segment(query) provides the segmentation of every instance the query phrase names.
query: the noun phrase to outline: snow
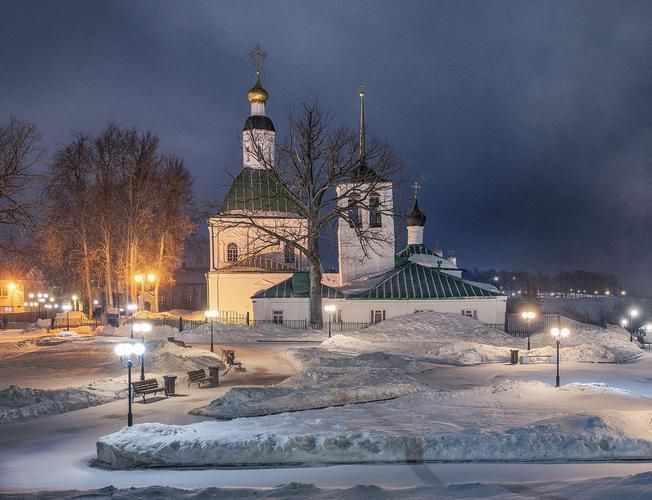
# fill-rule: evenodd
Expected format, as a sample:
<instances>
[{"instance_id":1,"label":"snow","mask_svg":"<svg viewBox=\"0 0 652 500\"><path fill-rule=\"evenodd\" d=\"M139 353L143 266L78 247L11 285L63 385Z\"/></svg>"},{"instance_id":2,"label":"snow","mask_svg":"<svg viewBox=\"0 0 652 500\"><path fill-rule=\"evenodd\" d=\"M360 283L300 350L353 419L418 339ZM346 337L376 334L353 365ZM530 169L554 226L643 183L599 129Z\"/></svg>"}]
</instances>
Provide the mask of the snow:
<instances>
[{"instance_id":1,"label":"snow","mask_svg":"<svg viewBox=\"0 0 652 500\"><path fill-rule=\"evenodd\" d=\"M652 432L649 427L652 414L647 400L598 387L572 385L559 389L537 381L506 381L499 384L460 390L423 391L389 401L218 422L203 422L186 426L164 425L155 423L141 424L100 438L97 444L98 460L111 467L158 466L313 464L425 461L554 461L562 460L652 459ZM628 407L627 411L598 409L603 406L610 408Z\"/></svg>"},{"instance_id":2,"label":"snow","mask_svg":"<svg viewBox=\"0 0 652 500\"><path fill-rule=\"evenodd\" d=\"M117 399L126 397L127 391L127 384L126 377L122 379L107 379L97 381L82 387L71 387L63 389L44 389L22 388L12 385L5 389L0 390L0 424L24 420L67 412L98 405L104 404Z\"/></svg>"},{"instance_id":3,"label":"snow","mask_svg":"<svg viewBox=\"0 0 652 500\"><path fill-rule=\"evenodd\" d=\"M126 371L120 368L121 376L116 378L103 379L79 386L71 386L53 389L41 389L12 385L0 391L0 424L58 414L107 403L126 396L127 377L121 375ZM145 342L146 349L145 360L148 378L159 378L159 385L163 385L162 375L167 374L174 374L185 377L187 371L214 366L224 367L220 357L203 349L182 347L168 341L154 339ZM59 346L66 342L79 344L82 352L91 352L95 349L100 349L113 359L115 365L119 365L118 359L113 352L113 348L122 338L89 337L81 336L73 332L64 331L53 336L41 337L34 344L38 346ZM134 369L134 374L138 373L138 363Z\"/></svg>"},{"instance_id":4,"label":"snow","mask_svg":"<svg viewBox=\"0 0 652 500\"><path fill-rule=\"evenodd\" d=\"M474 498L491 498L497 500L511 500L524 497L543 498L570 498L581 500L598 498L607 499L617 499L626 498L630 500L647 499L652 488L652 471L620 478L610 477L578 481L553 481L522 484L512 483L460 483L448 484L438 483L404 488L384 488L377 486L361 484L346 488L326 488L299 482L292 482L269 488L220 488L212 487L197 489L185 489L160 486L134 487L126 489L119 489L112 486L93 490L81 490L49 491L40 493L40 498L112 498L131 499L154 498L163 500L183 498L190 499L210 498L221 499L237 498L243 500L266 499L286 499L309 498L317 500L356 500L360 499L415 500ZM25 498L22 494L10 493L3 496L9 500L16 500Z\"/></svg>"},{"instance_id":5,"label":"snow","mask_svg":"<svg viewBox=\"0 0 652 500\"><path fill-rule=\"evenodd\" d=\"M445 364L464 365L492 362L508 362L511 349L519 349L525 354L525 339L511 336L471 318L451 313L422 312L387 320L366 329L335 336L323 342L322 346L327 349L350 353L377 350L408 355L421 360ZM561 361L599 362L618 363L637 358L643 353L638 346L629 342L629 334L620 327L610 326L609 328L590 331L572 328L570 336L563 341L560 355ZM532 349L529 354L535 356L556 355L554 338L547 332L531 336Z\"/></svg>"}]
</instances>

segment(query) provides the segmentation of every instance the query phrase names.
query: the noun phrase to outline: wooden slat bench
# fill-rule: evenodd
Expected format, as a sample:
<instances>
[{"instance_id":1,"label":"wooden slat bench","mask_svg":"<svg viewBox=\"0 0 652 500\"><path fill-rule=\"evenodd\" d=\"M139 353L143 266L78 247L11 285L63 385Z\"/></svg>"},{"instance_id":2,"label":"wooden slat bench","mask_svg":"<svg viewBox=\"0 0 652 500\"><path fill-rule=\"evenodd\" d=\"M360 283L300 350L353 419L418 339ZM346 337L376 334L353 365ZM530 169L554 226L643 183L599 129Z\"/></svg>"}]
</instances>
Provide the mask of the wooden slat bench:
<instances>
[{"instance_id":1,"label":"wooden slat bench","mask_svg":"<svg viewBox=\"0 0 652 500\"><path fill-rule=\"evenodd\" d=\"M165 393L166 398L168 397L167 390L163 387L159 387L157 379L147 379L147 380L132 382L132 400L137 396L142 396L144 404L146 401L146 394L152 394L156 395L159 391Z\"/></svg>"},{"instance_id":2,"label":"wooden slat bench","mask_svg":"<svg viewBox=\"0 0 652 500\"><path fill-rule=\"evenodd\" d=\"M206 383L213 384L219 382L214 377L210 376L206 376L206 371L203 369L196 370L187 372L188 376L188 388L192 383L196 383L198 387L201 387L201 384Z\"/></svg>"},{"instance_id":3,"label":"wooden slat bench","mask_svg":"<svg viewBox=\"0 0 652 500\"><path fill-rule=\"evenodd\" d=\"M222 360L226 367L227 371L231 369L233 366L237 366L240 370L244 369L241 361L236 360L235 355L235 350L228 350L222 349Z\"/></svg>"}]
</instances>

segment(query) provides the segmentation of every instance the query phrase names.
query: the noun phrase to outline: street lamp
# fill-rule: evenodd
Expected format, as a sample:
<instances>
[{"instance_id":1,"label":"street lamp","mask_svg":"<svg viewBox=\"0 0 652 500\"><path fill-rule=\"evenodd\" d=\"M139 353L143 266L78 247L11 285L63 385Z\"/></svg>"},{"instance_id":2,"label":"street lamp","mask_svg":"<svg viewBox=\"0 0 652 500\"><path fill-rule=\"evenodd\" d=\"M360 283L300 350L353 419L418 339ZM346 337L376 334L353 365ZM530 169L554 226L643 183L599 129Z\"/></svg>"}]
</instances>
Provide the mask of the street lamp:
<instances>
[{"instance_id":1,"label":"street lamp","mask_svg":"<svg viewBox=\"0 0 652 500\"><path fill-rule=\"evenodd\" d=\"M149 333L152 329L152 324L144 322L134 323L132 321L132 339L133 337L133 330L137 333L141 333L142 342L143 346L145 343L144 334ZM140 372L140 381L145 380L144 369L144 349L143 352L140 356L141 371Z\"/></svg>"},{"instance_id":2,"label":"street lamp","mask_svg":"<svg viewBox=\"0 0 652 500\"><path fill-rule=\"evenodd\" d=\"M70 326L69 313L72 308L73 307L69 304L66 304L62 305L62 309L66 312L67 322L67 330L70 331Z\"/></svg>"},{"instance_id":3,"label":"street lamp","mask_svg":"<svg viewBox=\"0 0 652 500\"><path fill-rule=\"evenodd\" d=\"M219 312L218 311L206 310L205 312L205 316L208 321L209 319L210 325L210 352L214 352L213 329L213 320L219 316Z\"/></svg>"},{"instance_id":4,"label":"street lamp","mask_svg":"<svg viewBox=\"0 0 652 500\"><path fill-rule=\"evenodd\" d=\"M634 328L634 320L638 315L638 310L636 309L632 309L629 311L630 321L630 342L634 341L633 340Z\"/></svg>"},{"instance_id":5,"label":"street lamp","mask_svg":"<svg viewBox=\"0 0 652 500\"><path fill-rule=\"evenodd\" d=\"M78 295L74 294L73 294L71 298L73 305L74 310L77 311L79 310L79 305L78 301L79 299Z\"/></svg>"},{"instance_id":6,"label":"street lamp","mask_svg":"<svg viewBox=\"0 0 652 500\"><path fill-rule=\"evenodd\" d=\"M620 321L620 325L624 328L626 328L628 324L628 323L627 319L623 318Z\"/></svg>"},{"instance_id":7,"label":"street lamp","mask_svg":"<svg viewBox=\"0 0 652 500\"><path fill-rule=\"evenodd\" d=\"M536 317L536 316L535 312L531 311L523 311L521 317L526 320L527 324L527 347L528 351L530 350L531 346L530 342L531 332L530 325L530 321Z\"/></svg>"},{"instance_id":8,"label":"street lamp","mask_svg":"<svg viewBox=\"0 0 652 500\"><path fill-rule=\"evenodd\" d=\"M122 366L128 369L128 426L133 426L132 401L132 394L131 373L132 365L133 367L132 355L135 355L137 360L143 355L145 348L142 343L120 343L115 346L115 352L119 357Z\"/></svg>"},{"instance_id":9,"label":"street lamp","mask_svg":"<svg viewBox=\"0 0 652 500\"><path fill-rule=\"evenodd\" d=\"M560 329L556 327L551 329L551 334L555 337L556 341L557 355L557 364L556 383L556 387L560 387L560 377L559 373L560 363L560 339L568 337L570 332L568 328L562 328Z\"/></svg>"},{"instance_id":10,"label":"street lamp","mask_svg":"<svg viewBox=\"0 0 652 500\"><path fill-rule=\"evenodd\" d=\"M330 339L331 335L331 328L332 314L337 310L335 305L329 304L324 307L324 309L328 314L329 318L328 325L328 336Z\"/></svg>"},{"instance_id":11,"label":"street lamp","mask_svg":"<svg viewBox=\"0 0 652 500\"><path fill-rule=\"evenodd\" d=\"M136 310L137 312L138 306L134 304L128 304L127 307L128 312L129 310L130 318L130 326L131 324L130 336L133 340L133 315Z\"/></svg>"}]
</instances>

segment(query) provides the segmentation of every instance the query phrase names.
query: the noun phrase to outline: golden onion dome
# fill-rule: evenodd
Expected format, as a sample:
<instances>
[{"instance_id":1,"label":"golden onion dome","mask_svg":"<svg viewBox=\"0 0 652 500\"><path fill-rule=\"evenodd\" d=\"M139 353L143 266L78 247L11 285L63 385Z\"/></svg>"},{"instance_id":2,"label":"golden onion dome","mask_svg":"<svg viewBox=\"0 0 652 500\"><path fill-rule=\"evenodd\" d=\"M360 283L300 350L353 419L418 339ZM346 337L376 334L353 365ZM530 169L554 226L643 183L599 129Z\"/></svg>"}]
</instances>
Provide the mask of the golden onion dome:
<instances>
[{"instance_id":1,"label":"golden onion dome","mask_svg":"<svg viewBox=\"0 0 652 500\"><path fill-rule=\"evenodd\" d=\"M249 90L248 95L248 99L250 103L265 103L268 99L269 96L267 91L263 88L260 81L260 76L257 72L257 78L255 83L253 87Z\"/></svg>"}]
</instances>

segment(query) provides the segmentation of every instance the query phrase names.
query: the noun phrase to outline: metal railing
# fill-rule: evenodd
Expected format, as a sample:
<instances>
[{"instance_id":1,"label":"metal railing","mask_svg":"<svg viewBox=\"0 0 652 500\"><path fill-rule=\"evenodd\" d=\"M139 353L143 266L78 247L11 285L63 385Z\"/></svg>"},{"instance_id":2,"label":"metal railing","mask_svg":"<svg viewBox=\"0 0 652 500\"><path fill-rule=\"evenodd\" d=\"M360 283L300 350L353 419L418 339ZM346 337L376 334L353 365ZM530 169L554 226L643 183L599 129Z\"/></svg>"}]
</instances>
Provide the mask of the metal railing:
<instances>
[{"instance_id":1,"label":"metal railing","mask_svg":"<svg viewBox=\"0 0 652 500\"><path fill-rule=\"evenodd\" d=\"M516 337L524 337L542 332L549 332L552 328L557 327L563 328L564 327L577 331L598 331L602 328L597 325L582 323L557 314L544 314L536 317L529 323L518 314L508 314L506 317L506 322L504 330L509 334Z\"/></svg>"}]
</instances>

